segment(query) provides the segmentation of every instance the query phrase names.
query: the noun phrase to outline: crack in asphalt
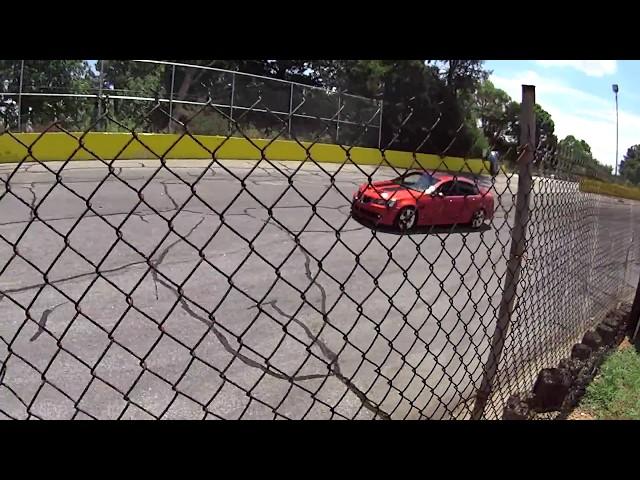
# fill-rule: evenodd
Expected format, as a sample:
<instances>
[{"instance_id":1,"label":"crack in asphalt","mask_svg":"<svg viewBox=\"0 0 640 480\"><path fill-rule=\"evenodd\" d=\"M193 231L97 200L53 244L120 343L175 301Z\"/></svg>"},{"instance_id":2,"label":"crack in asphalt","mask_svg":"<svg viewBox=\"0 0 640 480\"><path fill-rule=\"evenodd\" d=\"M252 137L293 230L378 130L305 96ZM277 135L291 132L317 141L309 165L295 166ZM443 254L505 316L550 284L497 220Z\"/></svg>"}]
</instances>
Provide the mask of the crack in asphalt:
<instances>
[{"instance_id":1,"label":"crack in asphalt","mask_svg":"<svg viewBox=\"0 0 640 480\"><path fill-rule=\"evenodd\" d=\"M170 250L174 246L183 239L179 239L169 245L162 251L157 260L153 264L152 274L156 287L156 297L157 295L157 282L174 293L177 297L183 310L192 317L206 324L223 346L227 352L231 354L247 365L258 369L269 375L283 380L294 381L300 381L327 377L329 374L314 374L291 377L271 370L266 366L244 355L233 348L224 334L215 328L214 322L196 313L189 305L183 295L179 292L171 285L158 276L157 268L162 262ZM198 223L192 227L185 237L188 238L205 219L207 217L202 217ZM165 191L171 200L175 205L175 201L170 195L167 189Z\"/></svg>"},{"instance_id":2,"label":"crack in asphalt","mask_svg":"<svg viewBox=\"0 0 640 480\"><path fill-rule=\"evenodd\" d=\"M158 275L158 271L157 269L164 260L164 259L171 249L180 242L183 241L182 238L178 238L173 242L163 249L159 255L156 261L151 261L150 263L152 267L151 271L155 286L155 295L157 300L159 299L158 294L157 283L161 280ZM203 216L188 232L184 237L187 238L199 227L206 218Z\"/></svg>"},{"instance_id":3,"label":"crack in asphalt","mask_svg":"<svg viewBox=\"0 0 640 480\"><path fill-rule=\"evenodd\" d=\"M141 221L148 224L150 223L145 217L143 214L139 213L132 213L132 215L137 216L139 219Z\"/></svg>"},{"instance_id":4,"label":"crack in asphalt","mask_svg":"<svg viewBox=\"0 0 640 480\"><path fill-rule=\"evenodd\" d=\"M97 217L102 218L123 215L121 216L134 215L142 217L158 215L158 214L172 212L176 210L175 208L170 208L164 210L160 209L147 212L126 212L104 213L98 214L91 213L84 215L84 218L93 218ZM78 216L70 216L68 217L46 218L36 218L36 221L43 222L49 222L69 220L77 220ZM217 215L214 213L194 211L183 207L180 211L190 213L197 215L206 215L210 216ZM1 223L0 226L8 226L28 223L30 220L19 220ZM149 222L145 219L144 221Z\"/></svg>"},{"instance_id":5,"label":"crack in asphalt","mask_svg":"<svg viewBox=\"0 0 640 480\"><path fill-rule=\"evenodd\" d=\"M120 183L124 182L147 181L150 176L134 176L121 178L123 167L114 167L117 172L112 174L108 167L105 167L108 173L101 179L95 178L72 178L73 174L65 175L60 174L60 179L67 184L81 183L96 183L102 180L106 183L111 183L115 182ZM287 185L287 175L276 175L268 173L263 176L254 174L245 180L253 182L257 185L261 182L271 181L274 179L280 179L283 186ZM358 180L337 179L332 183L319 183L312 178L307 181L300 179L295 179L295 183L306 183L326 187L336 184L347 184L356 186L361 185ZM205 182L230 181L235 182L239 181L234 175L225 173L219 174L214 172L211 176L203 176L200 181ZM29 184L46 184L51 185L57 182L52 180L36 181L30 180L26 182L17 181L14 177L10 184L19 186ZM309 172L302 170L295 174L298 175L326 179L326 176L317 172ZM53 176L57 173L48 171L34 172L31 175L42 175ZM65 169L64 173L74 170L92 170L90 169L74 168L76 169ZM199 174L191 174L189 171L184 173L195 178L199 177ZM183 181L174 183L184 185L189 183ZM28 173L25 171L15 173L18 175ZM174 174L165 180L170 180L174 178Z\"/></svg>"},{"instance_id":6,"label":"crack in asphalt","mask_svg":"<svg viewBox=\"0 0 640 480\"><path fill-rule=\"evenodd\" d=\"M35 341L44 331L45 326L49 316L54 311L59 307L67 303L68 302L63 302L49 309L44 310L38 323L38 329L34 335L30 338L30 342Z\"/></svg>"},{"instance_id":7,"label":"crack in asphalt","mask_svg":"<svg viewBox=\"0 0 640 480\"><path fill-rule=\"evenodd\" d=\"M179 292L170 284L159 277L156 269L164 259L171 248L182 239L179 239L165 248L154 265L152 272L155 282L159 283L171 291L177 296L182 308L187 314L208 326L226 351L247 365L258 369L262 371L266 374L279 379L290 381L299 381L324 378L329 374L313 374L297 376L290 376L273 371L266 366L248 357L232 347L226 336L215 327L214 322L196 313L189 305L183 295ZM202 222L205 218L204 216L189 232L184 238L188 238Z\"/></svg>"},{"instance_id":8,"label":"crack in asphalt","mask_svg":"<svg viewBox=\"0 0 640 480\"><path fill-rule=\"evenodd\" d=\"M342 374L337 354L324 345L328 355L327 359L331 360L333 356L332 364L335 365L332 370L335 376L362 402L363 406L373 413L386 420L391 420L390 415L384 411L367 397L365 393L356 386L353 381ZM321 311L323 315L323 320L327 325L326 301L327 297L325 287L319 282L312 278L312 273L310 267L310 256L299 246L299 248L305 257L305 274L308 280L315 285L320 290L321 298ZM322 327L318 334L318 338L322 330Z\"/></svg>"},{"instance_id":9,"label":"crack in asphalt","mask_svg":"<svg viewBox=\"0 0 640 480\"><path fill-rule=\"evenodd\" d=\"M321 298L320 310L322 313L324 324L320 329L316 336L300 321L287 314L275 305L275 300L269 302L276 311L301 326L312 341L312 345L316 343L326 357L330 362L329 367L332 374L345 385L345 387L357 397L365 408L381 418L387 420L391 419L390 415L384 411L367 397L365 393L356 386L351 379L342 374L339 362L338 355L334 352L323 342L319 338L322 331L327 322L326 291L323 285L313 277L310 267L311 258L299 243L298 248L305 258L305 274L308 280L317 287L320 292ZM270 222L271 216L266 222L247 213L247 215L266 224L270 223L280 230L290 235L288 231L277 224Z\"/></svg>"},{"instance_id":10,"label":"crack in asphalt","mask_svg":"<svg viewBox=\"0 0 640 480\"><path fill-rule=\"evenodd\" d=\"M280 227L278 224L272 224L288 235L294 234L313 233L335 233L336 229L326 230L312 230L308 229L297 231L289 231ZM260 210L260 207L245 207L242 213L231 213L226 216L241 216L245 215L250 217L263 223L269 223L264 220L254 216L249 213L249 210ZM321 208L338 211L346 216L350 216L339 210L351 207L348 205L341 205L336 207L324 206L318 206L315 208ZM341 229L340 232L351 232L363 230L366 227L360 226L348 229ZM281 207L274 207L274 209L306 208L306 206L283 206Z\"/></svg>"},{"instance_id":11,"label":"crack in asphalt","mask_svg":"<svg viewBox=\"0 0 640 480\"><path fill-rule=\"evenodd\" d=\"M114 273L125 270L130 267L134 267L139 265L148 264L148 260L139 260L119 266L95 272L88 272L71 275L71 276L49 281L49 283L55 285L69 281L71 281L90 276ZM4 298L3 294L18 293L24 292L32 289L39 288L47 284L43 282L16 288L2 290L0 293L0 301ZM246 251L246 247L244 247L228 252L222 252L218 254L223 256L235 254ZM191 211L183 209L182 211L186 211L195 215L202 215L202 212ZM133 214L140 217L152 215L156 215L154 212L147 214ZM227 216L232 215L247 215L254 219L256 218L247 213L242 213L238 214L227 214ZM125 213L106 214L102 216L125 215ZM158 212L162 213L174 210L167 210ZM158 299L157 288L156 284L156 299ZM74 219L78 217L71 217L68 219ZM44 221L50 221L53 219L48 219ZM145 218L146 223L150 223ZM206 214L209 216L213 214ZM43 221L39 219L37 221Z\"/></svg>"},{"instance_id":12,"label":"crack in asphalt","mask_svg":"<svg viewBox=\"0 0 640 480\"><path fill-rule=\"evenodd\" d=\"M99 215L89 212L84 218L117 216L120 215L136 215L142 221L149 223L144 217L151 215L156 215L177 210L200 215L204 214L213 216L216 213L206 212L199 212L185 208L180 209L174 198L169 194L167 184L173 184L184 185L183 183L177 182L170 182L164 181L159 183L163 185L164 192L170 199L174 209L167 209L163 210L159 209L146 213L117 212L111 213L104 213ZM35 203L36 201L34 188L36 184L48 184L52 182L34 182L32 181L27 184L16 182L11 183L18 185L28 185L28 188L31 192L33 201L31 203L32 209L30 213L30 220L18 220L6 222L1 222L0 226L9 226L27 223L35 217ZM321 209L336 210L345 215L349 215L344 210L348 209L350 205L342 205L334 207L320 205L315 208ZM36 218L36 221L44 222L49 221L76 220L78 216L62 216L64 217L48 218L44 219ZM308 208L307 204L300 206L288 206L274 207L279 209L290 208ZM328 230L306 230L310 233L332 233ZM365 227L357 227L354 229L344 230L346 231L353 231L362 229ZM117 174L111 174L114 176L119 175L123 167L116 167L120 172ZM96 180L88 180L89 183ZM231 216L237 214L227 214Z\"/></svg>"},{"instance_id":13,"label":"crack in asphalt","mask_svg":"<svg viewBox=\"0 0 640 480\"><path fill-rule=\"evenodd\" d=\"M258 369L271 376L282 380L293 381L301 381L314 379L325 378L330 374L312 374L296 376L290 376L272 371L266 366L244 355L232 347L227 338L222 332L215 328L214 323L210 320L197 314L187 303L183 296L178 294L179 300L184 311L194 318L206 324L223 346L227 352L240 360L247 365ZM166 287L171 289L175 294L179 293L169 286L162 280L159 282Z\"/></svg>"},{"instance_id":14,"label":"crack in asphalt","mask_svg":"<svg viewBox=\"0 0 640 480\"><path fill-rule=\"evenodd\" d=\"M101 182L108 183L120 183L130 181L144 181L148 180L148 176L138 177L131 177L124 179L117 177L114 174L112 179L107 177L111 176L110 173L101 179L91 178L80 179L78 178L67 178L61 175L60 180L67 185L89 183L94 183L96 184ZM13 179L10 184L20 186L31 184L38 185L53 185L59 182L56 181L35 181L19 182ZM35 172L31 175L55 175L50 172Z\"/></svg>"},{"instance_id":15,"label":"crack in asphalt","mask_svg":"<svg viewBox=\"0 0 640 480\"><path fill-rule=\"evenodd\" d=\"M51 280L47 283L41 283L10 289L2 290L1 294L14 293L19 293L50 284L54 285L65 282L88 276L108 273L112 273L134 266L147 263L147 260L143 260L130 263L98 272L88 272L74 275L60 279L55 280Z\"/></svg>"},{"instance_id":16,"label":"crack in asphalt","mask_svg":"<svg viewBox=\"0 0 640 480\"><path fill-rule=\"evenodd\" d=\"M31 194L32 198L30 204L30 222L36 216L35 211L36 207L37 197L35 192L35 188L34 184L30 184L29 187L27 187Z\"/></svg>"},{"instance_id":17,"label":"crack in asphalt","mask_svg":"<svg viewBox=\"0 0 640 480\"><path fill-rule=\"evenodd\" d=\"M161 183L166 196L169 198L174 207L174 210L179 210L179 207L177 203L173 197L170 194L168 190L168 184L163 182L164 183Z\"/></svg>"}]
</instances>

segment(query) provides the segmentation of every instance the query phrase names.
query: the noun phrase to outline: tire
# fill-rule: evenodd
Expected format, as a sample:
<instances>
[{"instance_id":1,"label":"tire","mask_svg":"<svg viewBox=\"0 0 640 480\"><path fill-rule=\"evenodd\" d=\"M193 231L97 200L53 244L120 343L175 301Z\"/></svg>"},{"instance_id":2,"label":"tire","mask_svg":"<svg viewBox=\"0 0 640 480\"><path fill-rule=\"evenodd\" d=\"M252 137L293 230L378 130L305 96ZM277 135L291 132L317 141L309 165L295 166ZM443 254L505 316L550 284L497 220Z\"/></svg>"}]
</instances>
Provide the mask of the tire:
<instances>
[{"instance_id":1,"label":"tire","mask_svg":"<svg viewBox=\"0 0 640 480\"><path fill-rule=\"evenodd\" d=\"M486 217L486 213L483 208L475 212L472 216L471 223L471 227L474 229L478 229L482 227L484 225Z\"/></svg>"},{"instance_id":2,"label":"tire","mask_svg":"<svg viewBox=\"0 0 640 480\"><path fill-rule=\"evenodd\" d=\"M416 227L417 223L417 210L413 207L403 207L400 211L396 217L395 221L395 225L398 230L405 232L410 231Z\"/></svg>"}]
</instances>

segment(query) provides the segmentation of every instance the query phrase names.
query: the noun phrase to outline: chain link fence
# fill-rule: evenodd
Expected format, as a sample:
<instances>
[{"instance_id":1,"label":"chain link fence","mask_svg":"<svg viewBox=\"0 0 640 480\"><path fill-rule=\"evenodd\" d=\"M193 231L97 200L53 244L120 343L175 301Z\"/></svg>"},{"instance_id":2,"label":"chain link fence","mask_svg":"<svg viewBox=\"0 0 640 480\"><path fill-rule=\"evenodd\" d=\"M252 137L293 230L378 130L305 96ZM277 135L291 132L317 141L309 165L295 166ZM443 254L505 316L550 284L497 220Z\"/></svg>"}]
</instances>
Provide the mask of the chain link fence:
<instances>
[{"instance_id":1,"label":"chain link fence","mask_svg":"<svg viewBox=\"0 0 640 480\"><path fill-rule=\"evenodd\" d=\"M224 85L207 99L186 98L173 91L171 103L159 98L120 104L129 120L114 112L113 95L85 99L100 110L86 132L98 124L132 134L127 143L145 147L147 158L121 160L125 146L110 157L92 149L85 137L72 133L59 118L30 139L13 131L10 121L0 140L26 153L0 166L0 417L15 419L432 419L499 418L508 395L530 389L539 370L569 355L571 345L618 303L631 297L639 276L638 209L636 202L581 192L569 157L540 148L519 149L520 161L536 166L536 176L525 164L519 174L452 172L441 150L441 163L413 177L391 161L392 153L382 146L379 165L364 165L354 160L353 150L379 123L375 114L359 123L351 142L344 142L337 116L346 106L326 104L326 112L306 110L309 98L285 86L277 98L259 95L230 107L220 99L228 93ZM253 140L250 114L269 117L272 141L291 138L305 153L299 161L285 161ZM72 154L55 162L39 159L38 144L54 133L75 143ZM238 136L254 146L260 160L221 158L221 147ZM193 134L203 132L202 119L228 128L220 148L209 148ZM143 135L155 121L179 137L161 152ZM188 139L208 154L209 160L171 159L171 147ZM317 148L328 135L339 144L345 161L320 162ZM313 116L305 145L298 139L297 114ZM414 199L413 223L393 204ZM501 332L498 322L507 314L509 327ZM90 153L92 161L76 160L78 152ZM191 102L177 115L177 101ZM496 337L504 344L496 352ZM477 407L483 391L486 402Z\"/></svg>"},{"instance_id":2,"label":"chain link fence","mask_svg":"<svg viewBox=\"0 0 640 480\"><path fill-rule=\"evenodd\" d=\"M311 142L321 131L320 141L380 148L383 102L329 89L240 72L180 63L142 60L128 62L134 64L136 73L144 80L139 87L122 88L103 77L105 72L118 76L118 66L107 60L95 61L100 73L96 78L73 84L59 80L52 86L55 71L43 76L42 61L22 60L0 65L0 111L3 117L3 128L18 132L42 132L55 122L70 131L83 131L90 128L94 131L125 132L135 128L148 132L163 133L180 132L179 122L189 118L189 130L191 134L232 135L235 121L245 134L253 138L285 138ZM157 103L163 104L164 113L158 111L141 119L140 112ZM96 100L103 96L110 113L110 121L102 116L102 103ZM215 106L224 116L202 108L206 105ZM287 122L287 130L280 132L282 120Z\"/></svg>"}]
</instances>

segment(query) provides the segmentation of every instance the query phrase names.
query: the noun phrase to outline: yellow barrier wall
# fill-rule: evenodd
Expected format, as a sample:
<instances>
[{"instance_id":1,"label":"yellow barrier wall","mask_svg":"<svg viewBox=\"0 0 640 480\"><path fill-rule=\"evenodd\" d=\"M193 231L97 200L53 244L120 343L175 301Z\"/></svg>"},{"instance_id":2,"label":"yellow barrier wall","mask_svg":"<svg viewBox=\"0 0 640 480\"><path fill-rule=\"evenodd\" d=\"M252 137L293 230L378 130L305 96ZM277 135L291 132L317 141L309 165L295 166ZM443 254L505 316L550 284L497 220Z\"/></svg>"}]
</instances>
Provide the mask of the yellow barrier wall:
<instances>
[{"instance_id":1,"label":"yellow barrier wall","mask_svg":"<svg viewBox=\"0 0 640 480\"><path fill-rule=\"evenodd\" d=\"M255 160L303 161L310 156L317 162L340 163L351 162L362 165L390 165L400 168L423 168L475 173L489 173L489 164L480 159L466 159L455 157L440 157L436 155L386 150L384 159L379 149L358 147L344 148L338 145L317 143L310 147L311 143L282 140L271 141L262 139L250 140L234 137L194 135L193 138L176 134L141 134L92 132L87 134L75 133L73 137L65 133L54 132L42 134L30 133L0 135L0 163L31 161L93 160L99 158L103 160L156 159L161 156L167 159L196 159Z\"/></svg>"}]
</instances>

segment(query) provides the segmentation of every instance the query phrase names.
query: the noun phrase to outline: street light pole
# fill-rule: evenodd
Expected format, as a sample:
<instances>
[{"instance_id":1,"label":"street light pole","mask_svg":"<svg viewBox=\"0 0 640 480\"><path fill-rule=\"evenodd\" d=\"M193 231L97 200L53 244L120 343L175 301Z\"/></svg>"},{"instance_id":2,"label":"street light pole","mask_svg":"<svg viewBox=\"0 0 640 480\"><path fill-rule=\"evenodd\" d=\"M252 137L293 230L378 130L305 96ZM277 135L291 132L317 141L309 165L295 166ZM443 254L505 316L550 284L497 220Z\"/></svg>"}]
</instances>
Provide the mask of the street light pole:
<instances>
[{"instance_id":1,"label":"street light pole","mask_svg":"<svg viewBox=\"0 0 640 480\"><path fill-rule=\"evenodd\" d=\"M615 169L615 176L619 175L618 174L618 141L619 137L618 132L618 94L619 88L617 84L613 84L612 89L615 95L616 111L616 146Z\"/></svg>"}]
</instances>

